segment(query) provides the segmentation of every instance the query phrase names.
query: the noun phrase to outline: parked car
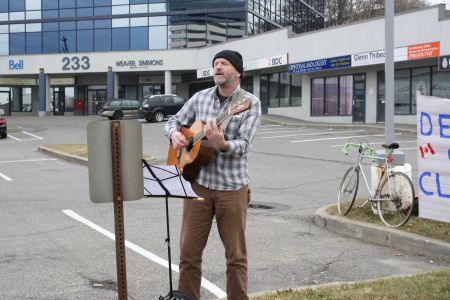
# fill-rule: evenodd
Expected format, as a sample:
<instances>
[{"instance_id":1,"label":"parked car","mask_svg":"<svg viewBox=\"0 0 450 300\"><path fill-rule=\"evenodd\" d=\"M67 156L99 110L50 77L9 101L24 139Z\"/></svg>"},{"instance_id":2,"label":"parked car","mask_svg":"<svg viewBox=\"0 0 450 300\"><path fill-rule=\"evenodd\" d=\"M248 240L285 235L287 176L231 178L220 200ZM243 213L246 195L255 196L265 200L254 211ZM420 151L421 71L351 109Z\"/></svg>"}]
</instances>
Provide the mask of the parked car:
<instances>
[{"instance_id":1,"label":"parked car","mask_svg":"<svg viewBox=\"0 0 450 300\"><path fill-rule=\"evenodd\" d=\"M186 101L182 98L176 95L170 94L163 94L161 95L154 95L145 97L139 110L139 117L144 118L149 122L154 121L158 122L162 122L166 117L175 114L182 108Z\"/></svg>"},{"instance_id":2,"label":"parked car","mask_svg":"<svg viewBox=\"0 0 450 300\"><path fill-rule=\"evenodd\" d=\"M111 121L112 119L119 120L124 117L137 118L138 116L139 105L139 101L135 100L125 99L112 99L114 100L109 100L102 106L101 111L101 116L108 117Z\"/></svg>"},{"instance_id":3,"label":"parked car","mask_svg":"<svg viewBox=\"0 0 450 300\"><path fill-rule=\"evenodd\" d=\"M6 138L7 136L7 126L6 119L0 116L0 135L2 138Z\"/></svg>"}]
</instances>

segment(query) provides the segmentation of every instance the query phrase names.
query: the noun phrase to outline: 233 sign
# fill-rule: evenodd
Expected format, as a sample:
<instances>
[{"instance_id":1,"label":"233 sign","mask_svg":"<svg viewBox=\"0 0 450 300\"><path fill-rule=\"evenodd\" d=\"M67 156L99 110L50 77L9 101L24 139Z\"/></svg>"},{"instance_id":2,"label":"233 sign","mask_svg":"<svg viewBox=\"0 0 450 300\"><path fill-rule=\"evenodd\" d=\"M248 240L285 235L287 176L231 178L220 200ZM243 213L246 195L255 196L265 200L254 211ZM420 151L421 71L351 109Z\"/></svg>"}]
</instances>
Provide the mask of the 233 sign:
<instances>
[{"instance_id":1,"label":"233 sign","mask_svg":"<svg viewBox=\"0 0 450 300\"><path fill-rule=\"evenodd\" d=\"M80 69L87 70L90 68L90 58L87 56L77 57L79 56L74 56L70 57L66 56L62 58L62 62L63 66L62 65L62 70L67 71L73 70L76 71Z\"/></svg>"}]
</instances>

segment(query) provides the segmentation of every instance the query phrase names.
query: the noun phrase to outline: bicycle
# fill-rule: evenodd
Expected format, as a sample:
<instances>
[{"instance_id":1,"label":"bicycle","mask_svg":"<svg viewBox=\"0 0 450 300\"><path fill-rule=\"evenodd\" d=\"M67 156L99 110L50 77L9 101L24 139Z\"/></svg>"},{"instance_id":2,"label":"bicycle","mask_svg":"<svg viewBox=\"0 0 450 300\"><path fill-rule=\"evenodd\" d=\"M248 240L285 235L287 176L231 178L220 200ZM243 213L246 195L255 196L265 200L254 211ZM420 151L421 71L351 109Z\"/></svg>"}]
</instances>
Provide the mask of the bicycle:
<instances>
[{"instance_id":1,"label":"bicycle","mask_svg":"<svg viewBox=\"0 0 450 300\"><path fill-rule=\"evenodd\" d=\"M356 164L349 168L344 175L340 185L337 206L339 214L347 216L355 202L359 186L359 175L361 173L368 192L370 197L362 204L356 206L360 208L364 206L370 202L374 211L377 211L382 222L389 227L398 227L404 225L409 219L412 213L415 199L414 187L411 180L406 174L399 172L395 172L392 165L394 158L393 154L394 150L399 148L399 143L383 144L382 147L386 149L386 157L376 156L375 150L367 143L357 143L347 142L341 151L347 156L349 148L357 148L359 153ZM381 168L381 175L378 181L376 189L372 190L368 183L364 170L362 166L362 161L367 158L384 162Z\"/></svg>"}]
</instances>

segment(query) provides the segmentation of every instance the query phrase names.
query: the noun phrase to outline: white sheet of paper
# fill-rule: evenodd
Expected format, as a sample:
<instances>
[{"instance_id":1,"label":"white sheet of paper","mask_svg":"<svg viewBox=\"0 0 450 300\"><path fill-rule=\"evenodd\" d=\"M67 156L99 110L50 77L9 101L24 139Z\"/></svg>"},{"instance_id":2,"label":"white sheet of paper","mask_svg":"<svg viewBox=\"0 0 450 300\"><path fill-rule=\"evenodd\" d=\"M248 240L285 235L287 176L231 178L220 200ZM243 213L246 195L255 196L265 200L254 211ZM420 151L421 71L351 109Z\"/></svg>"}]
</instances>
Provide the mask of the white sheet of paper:
<instances>
[{"instance_id":1,"label":"white sheet of paper","mask_svg":"<svg viewBox=\"0 0 450 300\"><path fill-rule=\"evenodd\" d=\"M171 166L164 165L150 165L151 170L153 171L154 175L145 167L143 168L144 184L144 196L151 197L156 197L158 196L163 197L167 196L171 197L192 198L198 198L198 197L193 190L189 182L185 180L179 173L175 165L169 165ZM163 185L168 192L167 194L163 187L160 185Z\"/></svg>"}]
</instances>

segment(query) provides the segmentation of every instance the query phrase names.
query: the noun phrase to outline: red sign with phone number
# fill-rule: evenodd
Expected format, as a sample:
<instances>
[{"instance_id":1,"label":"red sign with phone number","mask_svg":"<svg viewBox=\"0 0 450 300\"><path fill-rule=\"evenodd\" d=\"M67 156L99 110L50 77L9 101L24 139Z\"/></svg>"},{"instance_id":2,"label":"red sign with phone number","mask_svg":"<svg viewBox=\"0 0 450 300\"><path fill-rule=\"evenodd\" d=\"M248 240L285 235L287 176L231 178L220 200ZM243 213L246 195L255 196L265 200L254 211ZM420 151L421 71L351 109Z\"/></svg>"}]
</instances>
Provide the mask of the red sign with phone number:
<instances>
[{"instance_id":1,"label":"red sign with phone number","mask_svg":"<svg viewBox=\"0 0 450 300\"><path fill-rule=\"evenodd\" d=\"M439 57L440 51L440 42L432 42L434 43L429 43L410 46L408 46L408 60L424 59L426 58Z\"/></svg>"}]
</instances>

